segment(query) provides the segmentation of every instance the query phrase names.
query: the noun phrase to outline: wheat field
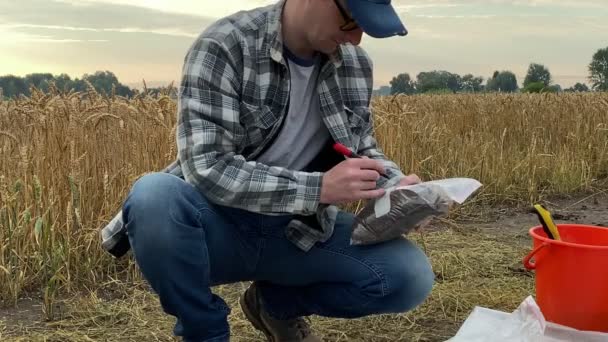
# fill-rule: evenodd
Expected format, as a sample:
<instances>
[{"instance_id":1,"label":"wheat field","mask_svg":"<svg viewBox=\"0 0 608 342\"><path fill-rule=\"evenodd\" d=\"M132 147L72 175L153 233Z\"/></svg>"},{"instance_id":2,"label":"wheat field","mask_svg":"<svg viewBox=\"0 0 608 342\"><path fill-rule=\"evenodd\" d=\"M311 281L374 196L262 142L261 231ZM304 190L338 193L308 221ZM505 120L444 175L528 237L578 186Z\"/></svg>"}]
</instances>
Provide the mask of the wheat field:
<instances>
[{"instance_id":1,"label":"wheat field","mask_svg":"<svg viewBox=\"0 0 608 342\"><path fill-rule=\"evenodd\" d=\"M116 212L133 182L147 172L160 170L176 157L175 141L176 103L167 92L151 95L144 92L131 99L111 95L103 96L91 89L85 93L65 92L52 88L47 94L33 89L33 96L0 102L0 275L0 303L9 305L26 293L39 292L43 300L42 313L51 321L55 315L54 300L80 291L106 287L119 280L123 283L142 281L131 258L115 260L101 250L99 230ZM608 93L561 93L557 94L472 94L399 96L374 98L372 109L378 142L387 155L408 172L416 173L426 180L448 177L473 177L485 185L471 202L470 206L525 205L548 196L604 191L607 187L608 171ZM447 242L439 236L433 241L439 246Z\"/></svg>"}]
</instances>

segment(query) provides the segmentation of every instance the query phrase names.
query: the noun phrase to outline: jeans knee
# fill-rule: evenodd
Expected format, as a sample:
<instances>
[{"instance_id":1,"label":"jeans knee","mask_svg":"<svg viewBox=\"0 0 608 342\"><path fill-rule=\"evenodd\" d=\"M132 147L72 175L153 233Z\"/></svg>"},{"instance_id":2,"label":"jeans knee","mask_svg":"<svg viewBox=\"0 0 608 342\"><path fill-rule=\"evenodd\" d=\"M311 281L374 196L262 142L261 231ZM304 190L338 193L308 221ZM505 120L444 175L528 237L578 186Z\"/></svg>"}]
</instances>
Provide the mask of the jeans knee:
<instances>
[{"instance_id":1,"label":"jeans knee","mask_svg":"<svg viewBox=\"0 0 608 342\"><path fill-rule=\"evenodd\" d=\"M147 174L138 179L133 185L123 205L123 214L126 221L131 221L137 219L138 221L157 220L168 214L171 209L179 204L179 200L184 187L184 181L175 176L165 173L156 172Z\"/></svg>"},{"instance_id":2,"label":"jeans knee","mask_svg":"<svg viewBox=\"0 0 608 342\"><path fill-rule=\"evenodd\" d=\"M177 231L171 227L182 221L196 222L197 207L200 203L200 199L189 198L195 196L195 191L188 189L187 184L179 178L170 174L157 172L144 175L134 183L123 205L123 221L126 225L127 231L132 238L143 239L147 241L161 239L171 239L171 235Z\"/></svg>"},{"instance_id":3,"label":"jeans knee","mask_svg":"<svg viewBox=\"0 0 608 342\"><path fill-rule=\"evenodd\" d=\"M418 267L402 271L400 278L402 282L394 288L392 293L389 296L391 301L390 305L392 305L391 311L397 313L401 313L409 311L422 304L431 293L434 283L434 275L428 263L425 264L429 267L421 266L425 263L420 262Z\"/></svg>"},{"instance_id":4,"label":"jeans knee","mask_svg":"<svg viewBox=\"0 0 608 342\"><path fill-rule=\"evenodd\" d=\"M151 173L141 177L134 183L128 196L123 206L123 218L131 246L139 261L167 262L171 257L181 253L189 243L202 243L203 237L202 228L199 223L199 211L206 203L198 193L181 178L166 173ZM163 256L162 260L158 259Z\"/></svg>"},{"instance_id":5,"label":"jeans knee","mask_svg":"<svg viewBox=\"0 0 608 342\"><path fill-rule=\"evenodd\" d=\"M175 194L175 189L179 180L178 178L170 174L160 173L150 173L143 176L136 180L131 189L126 201L132 207L146 209L150 207L153 208L165 205L166 202L170 200L171 195Z\"/></svg>"},{"instance_id":6,"label":"jeans knee","mask_svg":"<svg viewBox=\"0 0 608 342\"><path fill-rule=\"evenodd\" d=\"M435 276L428 258L419 248L408 242L408 248L400 249L400 253L394 255L383 271L385 287L383 295L379 301L380 311L383 313L401 313L409 311L422 304L431 293L434 283Z\"/></svg>"}]
</instances>

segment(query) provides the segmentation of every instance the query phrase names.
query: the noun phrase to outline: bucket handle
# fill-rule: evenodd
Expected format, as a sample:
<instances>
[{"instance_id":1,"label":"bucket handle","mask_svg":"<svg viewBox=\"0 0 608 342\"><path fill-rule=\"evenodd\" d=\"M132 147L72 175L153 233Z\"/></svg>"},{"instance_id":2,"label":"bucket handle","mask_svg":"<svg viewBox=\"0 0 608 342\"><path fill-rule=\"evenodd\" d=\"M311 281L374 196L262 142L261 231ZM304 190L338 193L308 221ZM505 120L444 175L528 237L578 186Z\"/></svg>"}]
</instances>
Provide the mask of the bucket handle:
<instances>
[{"instance_id":1,"label":"bucket handle","mask_svg":"<svg viewBox=\"0 0 608 342\"><path fill-rule=\"evenodd\" d=\"M527 255L523 260L524 267L528 270L532 270L536 269L536 262L531 262L531 258L543 248L549 246L549 243L545 242L542 243L542 244L538 246Z\"/></svg>"}]
</instances>

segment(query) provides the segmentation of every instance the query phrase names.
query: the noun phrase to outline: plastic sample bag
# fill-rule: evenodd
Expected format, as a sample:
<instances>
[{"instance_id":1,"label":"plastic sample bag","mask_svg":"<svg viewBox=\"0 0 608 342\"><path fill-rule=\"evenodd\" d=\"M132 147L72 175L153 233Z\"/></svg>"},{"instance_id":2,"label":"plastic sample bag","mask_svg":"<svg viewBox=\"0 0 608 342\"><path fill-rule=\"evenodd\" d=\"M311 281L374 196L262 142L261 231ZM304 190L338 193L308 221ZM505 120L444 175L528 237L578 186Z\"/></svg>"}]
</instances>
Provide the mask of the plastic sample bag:
<instances>
[{"instance_id":1,"label":"plastic sample bag","mask_svg":"<svg viewBox=\"0 0 608 342\"><path fill-rule=\"evenodd\" d=\"M435 217L445 216L455 203L461 204L482 185L477 180L466 178L451 178L441 180L425 182L413 185L394 187L387 190L384 196L368 203L356 217L352 228L351 245L364 245L377 243L393 239L425 226Z\"/></svg>"},{"instance_id":2,"label":"plastic sample bag","mask_svg":"<svg viewBox=\"0 0 608 342\"><path fill-rule=\"evenodd\" d=\"M479 307L475 308L454 337L446 342L563 342L570 341L583 342L593 342L608 341L608 333L579 331L571 328L545 321L543 314L533 298L529 295L512 314Z\"/></svg>"}]
</instances>

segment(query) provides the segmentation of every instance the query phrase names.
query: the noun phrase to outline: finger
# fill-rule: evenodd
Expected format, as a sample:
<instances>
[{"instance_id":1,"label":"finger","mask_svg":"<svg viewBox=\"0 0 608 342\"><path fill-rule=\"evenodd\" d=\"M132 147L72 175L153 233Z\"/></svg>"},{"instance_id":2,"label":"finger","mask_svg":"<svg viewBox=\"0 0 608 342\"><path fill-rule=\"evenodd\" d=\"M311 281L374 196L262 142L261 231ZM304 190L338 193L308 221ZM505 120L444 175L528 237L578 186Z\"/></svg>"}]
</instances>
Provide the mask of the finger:
<instances>
[{"instance_id":1,"label":"finger","mask_svg":"<svg viewBox=\"0 0 608 342\"><path fill-rule=\"evenodd\" d=\"M373 170L361 170L360 173L360 180L365 181L376 181L380 178L380 174L377 171Z\"/></svg>"},{"instance_id":2,"label":"finger","mask_svg":"<svg viewBox=\"0 0 608 342\"><path fill-rule=\"evenodd\" d=\"M361 199L375 199L381 197L385 194L385 189L381 189L383 188L380 189L364 191L361 191L359 197Z\"/></svg>"},{"instance_id":3,"label":"finger","mask_svg":"<svg viewBox=\"0 0 608 342\"><path fill-rule=\"evenodd\" d=\"M361 190L373 190L377 188L377 183L374 181L363 181L365 182L361 182L359 188Z\"/></svg>"},{"instance_id":4,"label":"finger","mask_svg":"<svg viewBox=\"0 0 608 342\"><path fill-rule=\"evenodd\" d=\"M364 169L371 169L375 170L381 174L385 174L385 170L384 167L381 162L377 161L378 160L370 159L358 158L355 163L359 168Z\"/></svg>"},{"instance_id":5,"label":"finger","mask_svg":"<svg viewBox=\"0 0 608 342\"><path fill-rule=\"evenodd\" d=\"M404 186L417 184L421 183L421 182L420 178L415 175L410 175L406 176L400 180L399 184Z\"/></svg>"},{"instance_id":6,"label":"finger","mask_svg":"<svg viewBox=\"0 0 608 342\"><path fill-rule=\"evenodd\" d=\"M410 184L416 184L421 183L421 179L416 175L415 174L411 174L406 176L407 182Z\"/></svg>"}]
</instances>

